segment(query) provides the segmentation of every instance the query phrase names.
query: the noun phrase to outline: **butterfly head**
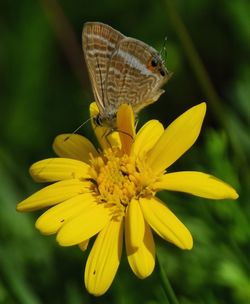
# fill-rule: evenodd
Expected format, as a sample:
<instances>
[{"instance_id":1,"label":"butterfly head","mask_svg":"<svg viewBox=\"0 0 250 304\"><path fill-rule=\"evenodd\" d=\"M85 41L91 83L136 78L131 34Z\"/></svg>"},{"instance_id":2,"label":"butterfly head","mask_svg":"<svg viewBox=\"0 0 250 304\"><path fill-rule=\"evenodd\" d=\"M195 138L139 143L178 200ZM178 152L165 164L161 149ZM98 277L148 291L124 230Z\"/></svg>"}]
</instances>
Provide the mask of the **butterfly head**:
<instances>
[{"instance_id":1,"label":"butterfly head","mask_svg":"<svg viewBox=\"0 0 250 304\"><path fill-rule=\"evenodd\" d=\"M100 113L99 113L92 119L94 120L94 124L99 127L105 127L111 129L111 130L115 130L116 128L116 113L109 113L109 114L105 116Z\"/></svg>"},{"instance_id":2,"label":"butterfly head","mask_svg":"<svg viewBox=\"0 0 250 304\"><path fill-rule=\"evenodd\" d=\"M152 47L139 40L125 36L116 30L107 25L97 22L85 23L83 30L83 46L84 54L88 69L95 99L98 107L99 113L94 119L95 126L102 126L114 130L116 129L116 115L120 105L126 103L131 105L135 115L146 106L156 101L164 91L161 87L169 80L171 74L165 66L164 61L158 52Z\"/></svg>"}]
</instances>

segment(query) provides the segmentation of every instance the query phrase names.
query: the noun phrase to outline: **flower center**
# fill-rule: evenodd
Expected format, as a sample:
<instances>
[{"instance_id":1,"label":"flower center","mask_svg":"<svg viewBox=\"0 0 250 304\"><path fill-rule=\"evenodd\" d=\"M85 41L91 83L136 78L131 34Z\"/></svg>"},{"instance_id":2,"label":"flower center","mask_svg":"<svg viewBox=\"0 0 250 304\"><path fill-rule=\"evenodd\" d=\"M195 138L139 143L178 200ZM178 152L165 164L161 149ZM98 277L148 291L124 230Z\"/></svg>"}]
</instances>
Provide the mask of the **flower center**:
<instances>
[{"instance_id":1,"label":"flower center","mask_svg":"<svg viewBox=\"0 0 250 304\"><path fill-rule=\"evenodd\" d=\"M106 203L112 210L113 216L121 218L120 217L124 216L127 206L132 198L138 199L140 197L152 196L154 193L150 185L152 185L156 178L150 169L145 164L143 160L136 160L126 154L123 154L121 150L117 148L118 149L108 149L104 150L103 154L91 160L92 164L92 174L95 186L95 190L98 196L98 200L103 203Z\"/></svg>"}]
</instances>

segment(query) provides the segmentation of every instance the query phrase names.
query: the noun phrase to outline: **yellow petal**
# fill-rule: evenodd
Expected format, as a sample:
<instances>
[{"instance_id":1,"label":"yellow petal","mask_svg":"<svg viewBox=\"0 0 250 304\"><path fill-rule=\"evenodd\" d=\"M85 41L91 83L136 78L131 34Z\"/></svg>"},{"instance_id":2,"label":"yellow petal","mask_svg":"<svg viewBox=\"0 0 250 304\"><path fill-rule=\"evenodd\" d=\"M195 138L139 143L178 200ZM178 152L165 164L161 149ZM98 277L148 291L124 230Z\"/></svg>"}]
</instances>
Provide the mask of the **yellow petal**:
<instances>
[{"instance_id":1,"label":"yellow petal","mask_svg":"<svg viewBox=\"0 0 250 304\"><path fill-rule=\"evenodd\" d=\"M57 239L58 243L62 246L70 246L78 244L85 240L90 238L104 228L107 224L110 219L109 210L105 208L104 204L96 204L90 208L85 212L81 213L76 217L65 223L59 231L57 235Z\"/></svg>"},{"instance_id":2,"label":"yellow petal","mask_svg":"<svg viewBox=\"0 0 250 304\"><path fill-rule=\"evenodd\" d=\"M136 156L141 155L146 155L153 147L163 133L164 129L162 125L159 121L155 120L150 120L140 129L135 138L134 145L133 143L131 154Z\"/></svg>"},{"instance_id":3,"label":"yellow petal","mask_svg":"<svg viewBox=\"0 0 250 304\"><path fill-rule=\"evenodd\" d=\"M130 153L131 147L134 140L135 134L135 129L134 114L131 105L126 104L122 104L119 108L117 114L117 130L119 134L122 146L122 148L123 152L129 155Z\"/></svg>"},{"instance_id":4,"label":"yellow petal","mask_svg":"<svg viewBox=\"0 0 250 304\"><path fill-rule=\"evenodd\" d=\"M79 247L83 252L86 251L87 248L89 243L89 239L87 240L86 240L80 243L79 246Z\"/></svg>"},{"instance_id":5,"label":"yellow petal","mask_svg":"<svg viewBox=\"0 0 250 304\"><path fill-rule=\"evenodd\" d=\"M138 200L132 199L127 208L125 220L125 224L126 236L127 241L132 248L136 248L140 247L144 237L145 229L144 219L143 216Z\"/></svg>"},{"instance_id":6,"label":"yellow petal","mask_svg":"<svg viewBox=\"0 0 250 304\"><path fill-rule=\"evenodd\" d=\"M154 147L149 154L148 159L148 163L156 173L164 170L172 164L190 148L194 143L199 135L206 110L206 103L202 103L198 105L193 107L184 113L171 123L157 142Z\"/></svg>"},{"instance_id":7,"label":"yellow petal","mask_svg":"<svg viewBox=\"0 0 250 304\"><path fill-rule=\"evenodd\" d=\"M141 198L140 203L145 219L147 222L159 236L168 241L171 242L177 246L182 249L191 249L193 245L192 237L189 231L167 207L156 197L150 198Z\"/></svg>"},{"instance_id":8,"label":"yellow petal","mask_svg":"<svg viewBox=\"0 0 250 304\"><path fill-rule=\"evenodd\" d=\"M121 147L121 144L118 132L115 131L108 127L102 126L96 126L92 118L92 121L92 126L94 130L96 136L102 148L103 149L113 147ZM94 102L90 104L90 113L91 117L93 118L97 116L99 113L98 107L97 106L95 102Z\"/></svg>"},{"instance_id":9,"label":"yellow petal","mask_svg":"<svg viewBox=\"0 0 250 304\"><path fill-rule=\"evenodd\" d=\"M99 113L99 110L97 105L96 102L92 102L89 107L90 115L91 118L95 118Z\"/></svg>"},{"instance_id":10,"label":"yellow petal","mask_svg":"<svg viewBox=\"0 0 250 304\"><path fill-rule=\"evenodd\" d=\"M154 189L160 189L176 191L184 192L192 194L198 196L211 199L237 199L238 197L237 193L231 186L211 175L200 172L190 171L186 171L184 172L178 172L166 174L156 183L154 185Z\"/></svg>"},{"instance_id":11,"label":"yellow petal","mask_svg":"<svg viewBox=\"0 0 250 304\"><path fill-rule=\"evenodd\" d=\"M36 223L36 227L41 233L49 235L55 233L67 222L81 213L86 212L90 209L96 206L96 200L91 193L81 194L76 196L61 203L51 208L44 213L37 219Z\"/></svg>"},{"instance_id":12,"label":"yellow petal","mask_svg":"<svg viewBox=\"0 0 250 304\"><path fill-rule=\"evenodd\" d=\"M148 224L147 224L144 219L144 233L143 242L140 243L140 247L139 248L131 247L129 235L127 233L127 229L125 233L126 248L128 260L130 266L135 275L140 278L143 279L147 277L153 272L155 264L155 246L152 233L150 228ZM134 230L136 230L136 226L135 225Z\"/></svg>"},{"instance_id":13,"label":"yellow petal","mask_svg":"<svg viewBox=\"0 0 250 304\"><path fill-rule=\"evenodd\" d=\"M98 235L96 239L87 261L85 271L85 285L89 293L90 293L96 296L99 296L105 293L111 285L117 271L120 262L122 250L123 234L123 223L116 221L111 221Z\"/></svg>"},{"instance_id":14,"label":"yellow petal","mask_svg":"<svg viewBox=\"0 0 250 304\"><path fill-rule=\"evenodd\" d=\"M53 148L55 152L58 156L66 158L70 158L82 161L86 163L89 163L91 153L94 157L98 156L98 153L92 143L86 138L80 135L76 134L63 134L56 137L53 143Z\"/></svg>"},{"instance_id":15,"label":"yellow petal","mask_svg":"<svg viewBox=\"0 0 250 304\"><path fill-rule=\"evenodd\" d=\"M72 179L77 178L82 180L91 178L91 175L89 174L90 166L84 162L73 159L65 158L51 158L49 159L42 160L35 163L30 167L30 173L33 179L38 182L52 182L61 180Z\"/></svg>"},{"instance_id":16,"label":"yellow petal","mask_svg":"<svg viewBox=\"0 0 250 304\"><path fill-rule=\"evenodd\" d=\"M89 192L90 182L85 181L83 182L76 179L60 181L46 187L39 191L38 191L26 199L21 202L17 205L17 211L31 211L39 209L57 204L82 193Z\"/></svg>"}]
</instances>

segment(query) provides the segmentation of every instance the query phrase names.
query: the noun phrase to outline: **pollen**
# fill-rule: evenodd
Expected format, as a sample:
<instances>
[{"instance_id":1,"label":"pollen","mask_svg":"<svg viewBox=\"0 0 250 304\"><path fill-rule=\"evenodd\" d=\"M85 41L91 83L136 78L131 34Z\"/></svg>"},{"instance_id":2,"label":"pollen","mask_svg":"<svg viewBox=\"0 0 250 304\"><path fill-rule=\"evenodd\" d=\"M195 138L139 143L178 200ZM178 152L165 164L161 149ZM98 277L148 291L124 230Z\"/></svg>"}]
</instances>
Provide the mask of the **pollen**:
<instances>
[{"instance_id":1,"label":"pollen","mask_svg":"<svg viewBox=\"0 0 250 304\"><path fill-rule=\"evenodd\" d=\"M152 196L154 193L150 186L155 179L156 179L149 168L145 166L143 160L139 161L134 158L122 153L122 152L119 148L114 149L105 149L101 155L91 160L92 166L92 175L96 194L99 202L104 203L110 208L113 216L114 217L122 218L125 214L126 208L133 197L137 199L142 196Z\"/></svg>"}]
</instances>

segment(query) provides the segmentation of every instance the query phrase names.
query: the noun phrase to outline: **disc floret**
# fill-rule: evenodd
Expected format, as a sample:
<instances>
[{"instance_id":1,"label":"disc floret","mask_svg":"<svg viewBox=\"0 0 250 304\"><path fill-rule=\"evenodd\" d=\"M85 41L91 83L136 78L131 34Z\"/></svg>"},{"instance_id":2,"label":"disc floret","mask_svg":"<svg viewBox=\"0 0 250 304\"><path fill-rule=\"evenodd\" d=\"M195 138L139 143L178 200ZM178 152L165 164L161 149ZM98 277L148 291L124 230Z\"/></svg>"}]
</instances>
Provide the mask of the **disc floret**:
<instances>
[{"instance_id":1,"label":"disc floret","mask_svg":"<svg viewBox=\"0 0 250 304\"><path fill-rule=\"evenodd\" d=\"M133 157L123 153L119 148L111 149L112 148L104 150L103 154L91 160L92 168L92 174L95 186L95 191L98 197L98 201L106 204L113 209L112 215L123 217L127 207L132 198L138 199L141 197L148 197L153 196L154 192L151 186L156 179L156 177L150 169L145 165L143 160L137 160Z\"/></svg>"}]
</instances>

